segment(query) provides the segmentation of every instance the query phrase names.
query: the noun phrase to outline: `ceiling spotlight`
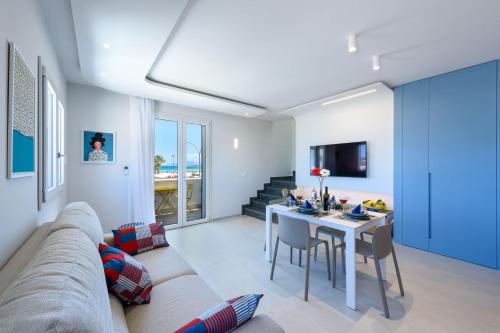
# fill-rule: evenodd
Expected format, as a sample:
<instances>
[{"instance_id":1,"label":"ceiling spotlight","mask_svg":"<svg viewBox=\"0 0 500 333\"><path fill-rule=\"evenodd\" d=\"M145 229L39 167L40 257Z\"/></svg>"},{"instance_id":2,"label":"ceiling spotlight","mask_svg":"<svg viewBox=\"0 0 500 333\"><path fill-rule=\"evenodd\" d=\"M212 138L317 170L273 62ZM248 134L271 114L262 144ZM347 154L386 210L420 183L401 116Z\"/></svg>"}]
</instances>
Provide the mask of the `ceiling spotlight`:
<instances>
[{"instance_id":1,"label":"ceiling spotlight","mask_svg":"<svg viewBox=\"0 0 500 333\"><path fill-rule=\"evenodd\" d=\"M108 49L111 47L110 44L106 43L103 43L102 47L103 45L103 48Z\"/></svg>"},{"instance_id":2,"label":"ceiling spotlight","mask_svg":"<svg viewBox=\"0 0 500 333\"><path fill-rule=\"evenodd\" d=\"M381 68L380 63L380 59L379 55L375 55L374 57L373 55L372 64L372 68L374 71L378 71Z\"/></svg>"},{"instance_id":3,"label":"ceiling spotlight","mask_svg":"<svg viewBox=\"0 0 500 333\"><path fill-rule=\"evenodd\" d=\"M107 77L107 73L103 72L101 72L101 76L103 77Z\"/></svg>"},{"instance_id":4,"label":"ceiling spotlight","mask_svg":"<svg viewBox=\"0 0 500 333\"><path fill-rule=\"evenodd\" d=\"M355 53L357 50L357 44L356 35L354 34L352 34L348 36L348 52L351 53Z\"/></svg>"},{"instance_id":5,"label":"ceiling spotlight","mask_svg":"<svg viewBox=\"0 0 500 333\"><path fill-rule=\"evenodd\" d=\"M249 116L249 112L247 112L246 111L245 116Z\"/></svg>"}]
</instances>

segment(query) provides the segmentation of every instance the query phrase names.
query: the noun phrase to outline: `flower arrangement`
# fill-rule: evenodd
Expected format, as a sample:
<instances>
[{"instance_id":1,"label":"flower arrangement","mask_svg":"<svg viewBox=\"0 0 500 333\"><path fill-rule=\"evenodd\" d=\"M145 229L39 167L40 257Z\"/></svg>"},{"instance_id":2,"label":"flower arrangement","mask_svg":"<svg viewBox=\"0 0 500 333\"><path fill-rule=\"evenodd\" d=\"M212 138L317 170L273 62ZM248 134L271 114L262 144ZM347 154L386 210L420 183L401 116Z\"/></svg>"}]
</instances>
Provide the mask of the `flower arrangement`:
<instances>
[{"instance_id":1,"label":"flower arrangement","mask_svg":"<svg viewBox=\"0 0 500 333\"><path fill-rule=\"evenodd\" d=\"M320 194L320 198L322 198L323 192L323 182L326 177L330 176L330 170L326 169L317 168L313 168L311 171L311 175L317 176L319 181Z\"/></svg>"}]
</instances>

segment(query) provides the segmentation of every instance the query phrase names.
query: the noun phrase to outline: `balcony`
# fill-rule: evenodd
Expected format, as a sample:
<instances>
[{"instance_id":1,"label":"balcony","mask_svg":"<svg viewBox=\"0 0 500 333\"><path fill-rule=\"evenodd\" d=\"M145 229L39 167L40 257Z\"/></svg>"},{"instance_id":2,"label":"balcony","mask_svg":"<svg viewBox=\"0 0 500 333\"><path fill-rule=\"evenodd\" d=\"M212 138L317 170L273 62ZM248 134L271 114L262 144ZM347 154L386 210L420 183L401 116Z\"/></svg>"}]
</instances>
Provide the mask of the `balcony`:
<instances>
[{"instance_id":1,"label":"balcony","mask_svg":"<svg viewBox=\"0 0 500 333\"><path fill-rule=\"evenodd\" d=\"M155 199L155 210L156 220L166 225L170 225L177 224L179 220L178 215L178 181L177 172L162 172L154 175ZM197 220L202 218L202 206L203 202L202 193L203 179L198 171L188 172L187 178L186 209L187 221Z\"/></svg>"}]
</instances>

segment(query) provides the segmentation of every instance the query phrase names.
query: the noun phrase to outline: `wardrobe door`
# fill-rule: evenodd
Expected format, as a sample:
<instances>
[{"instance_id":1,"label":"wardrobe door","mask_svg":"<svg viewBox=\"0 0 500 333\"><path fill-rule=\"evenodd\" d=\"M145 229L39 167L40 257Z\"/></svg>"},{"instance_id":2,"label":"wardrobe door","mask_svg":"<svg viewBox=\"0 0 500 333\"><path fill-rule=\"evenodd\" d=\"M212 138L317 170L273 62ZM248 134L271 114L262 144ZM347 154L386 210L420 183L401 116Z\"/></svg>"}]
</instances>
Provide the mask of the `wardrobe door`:
<instances>
[{"instance_id":1,"label":"wardrobe door","mask_svg":"<svg viewBox=\"0 0 500 333\"><path fill-rule=\"evenodd\" d=\"M403 86L403 98L402 103L403 107L402 156L402 192L403 244L421 249L428 250L428 242L429 203L428 170L428 128L429 106L429 80L421 80Z\"/></svg>"},{"instance_id":2,"label":"wardrobe door","mask_svg":"<svg viewBox=\"0 0 500 333\"><path fill-rule=\"evenodd\" d=\"M497 269L500 269L500 217L498 213L498 207L500 207L500 169L497 163ZM499 101L500 97L500 59L497 62L497 162L500 155L500 131L498 130L500 127L500 105Z\"/></svg>"},{"instance_id":3,"label":"wardrobe door","mask_svg":"<svg viewBox=\"0 0 500 333\"><path fill-rule=\"evenodd\" d=\"M492 62L431 78L430 83L429 147L431 211L430 221L429 248L433 252L492 267L496 266L496 127L496 63Z\"/></svg>"},{"instance_id":4,"label":"wardrobe door","mask_svg":"<svg viewBox=\"0 0 500 333\"><path fill-rule=\"evenodd\" d=\"M393 240L398 243L402 244L403 217L402 208L403 203L402 198L403 185L402 178L402 161L403 123L403 86L399 86L394 89L394 213Z\"/></svg>"}]
</instances>

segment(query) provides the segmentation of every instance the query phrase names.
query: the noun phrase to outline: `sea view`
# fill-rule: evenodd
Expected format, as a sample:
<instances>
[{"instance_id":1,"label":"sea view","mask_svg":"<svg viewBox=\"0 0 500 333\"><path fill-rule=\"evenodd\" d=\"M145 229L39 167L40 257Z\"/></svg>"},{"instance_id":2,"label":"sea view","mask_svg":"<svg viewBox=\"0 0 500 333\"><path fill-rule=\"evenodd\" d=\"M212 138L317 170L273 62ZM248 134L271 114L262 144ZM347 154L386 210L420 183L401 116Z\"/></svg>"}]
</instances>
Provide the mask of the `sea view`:
<instances>
[{"instance_id":1,"label":"sea view","mask_svg":"<svg viewBox=\"0 0 500 333\"><path fill-rule=\"evenodd\" d=\"M160 167L160 171L163 172L169 172L176 171L178 170L178 166L176 165L163 165ZM187 168L188 171L199 171L199 165L188 165Z\"/></svg>"}]
</instances>

